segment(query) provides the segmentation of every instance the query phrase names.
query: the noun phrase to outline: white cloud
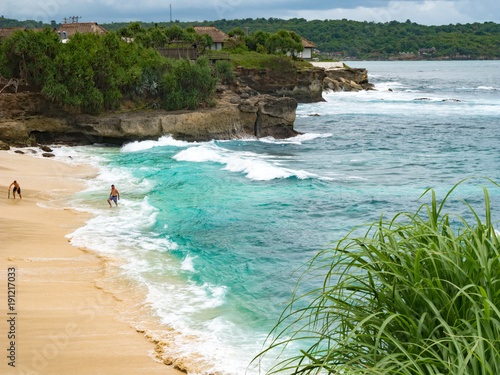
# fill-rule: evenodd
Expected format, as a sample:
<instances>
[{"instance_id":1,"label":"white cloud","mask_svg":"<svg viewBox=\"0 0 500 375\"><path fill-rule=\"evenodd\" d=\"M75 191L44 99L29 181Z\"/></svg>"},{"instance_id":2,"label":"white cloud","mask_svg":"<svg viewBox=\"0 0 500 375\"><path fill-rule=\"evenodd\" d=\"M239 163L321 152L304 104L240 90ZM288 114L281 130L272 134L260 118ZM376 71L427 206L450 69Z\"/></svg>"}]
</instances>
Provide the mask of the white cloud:
<instances>
[{"instance_id":1,"label":"white cloud","mask_svg":"<svg viewBox=\"0 0 500 375\"><path fill-rule=\"evenodd\" d=\"M413 22L429 25L440 25L454 23L465 23L476 21L466 13L464 7L457 6L459 2L440 0L435 1L430 0L424 1L390 1L385 7L374 7L370 8L361 6L353 9L338 8L334 9L319 11L304 10L289 12L288 15L290 18L297 17L302 17L309 20L314 19L341 19L345 18L351 20L381 22L388 22L394 20L403 22L409 19Z\"/></svg>"},{"instance_id":2,"label":"white cloud","mask_svg":"<svg viewBox=\"0 0 500 375\"><path fill-rule=\"evenodd\" d=\"M256 0L250 1L234 0L146 0L139 2L134 0L0 0L0 13L9 18L41 20L47 22L54 20L61 22L64 17L75 16L83 16L82 21L117 22L136 20L159 22L170 20L170 4L172 4L172 18L180 21L255 18L259 17L322 19L350 19L362 21L387 22L392 20L403 21L407 19L422 24L442 24L492 21L500 23L500 1L495 0L357 0L347 3L343 1L295 0Z\"/></svg>"}]
</instances>

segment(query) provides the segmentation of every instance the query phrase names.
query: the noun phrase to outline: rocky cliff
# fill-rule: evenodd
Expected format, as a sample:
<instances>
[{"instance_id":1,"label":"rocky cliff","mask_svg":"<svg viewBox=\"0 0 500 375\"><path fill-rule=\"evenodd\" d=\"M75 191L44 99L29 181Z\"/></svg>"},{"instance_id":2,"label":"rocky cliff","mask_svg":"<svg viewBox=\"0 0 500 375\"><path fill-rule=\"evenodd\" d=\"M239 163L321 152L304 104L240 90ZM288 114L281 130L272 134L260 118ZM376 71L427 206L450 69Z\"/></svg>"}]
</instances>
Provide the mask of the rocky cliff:
<instances>
[{"instance_id":1,"label":"rocky cliff","mask_svg":"<svg viewBox=\"0 0 500 375\"><path fill-rule=\"evenodd\" d=\"M358 68L333 68L325 70L325 77L323 81L323 89L326 91L333 91L337 92L342 91L351 91L372 90L375 86L368 81L368 74L366 69Z\"/></svg>"},{"instance_id":2,"label":"rocky cliff","mask_svg":"<svg viewBox=\"0 0 500 375\"><path fill-rule=\"evenodd\" d=\"M350 68L340 68L326 69L322 67L315 67L310 69L294 71L284 71L265 69L261 69L238 67L236 73L240 80L242 82L253 90L278 97L283 97L283 96L295 98L299 103L306 103L322 101L324 100L322 96L323 91L356 91L373 89L373 85L368 82L368 75L366 69Z\"/></svg>"},{"instance_id":3,"label":"rocky cliff","mask_svg":"<svg viewBox=\"0 0 500 375\"><path fill-rule=\"evenodd\" d=\"M220 90L218 105L214 108L191 111L181 111L169 112L161 110L147 111L131 111L120 113L112 113L95 116L76 113L64 109L46 99L39 93L27 92L12 94L0 94L0 140L12 144L21 144L59 142L86 144L98 142L103 143L121 144L134 140L156 139L164 134L170 134L177 139L192 141L201 141L213 139L227 139L252 136L260 137L271 136L278 138L286 138L298 134L293 128L297 103L293 98L277 98L266 95L251 95L246 92L238 94L230 90Z\"/></svg>"},{"instance_id":4,"label":"rocky cliff","mask_svg":"<svg viewBox=\"0 0 500 375\"><path fill-rule=\"evenodd\" d=\"M367 70L346 68L326 69L318 67L297 71L280 71L265 69L251 69L240 67L236 70L237 80L230 86L218 86L217 107L202 110L169 112L162 110L141 111L131 110L94 116L78 113L61 107L45 98L38 92L0 93L0 140L12 144L21 144L59 142L86 144L99 142L104 143L121 144L134 140L156 139L164 134L170 134L177 139L192 141L203 141L213 139L228 139L251 136L260 137L271 136L277 138L287 138L298 134L293 128L297 102L315 102L324 100L322 94L324 90L343 91L355 91L369 89L373 87L368 81Z\"/></svg>"},{"instance_id":5,"label":"rocky cliff","mask_svg":"<svg viewBox=\"0 0 500 375\"><path fill-rule=\"evenodd\" d=\"M292 71L286 70L282 71L278 70L249 68L237 67L236 74L242 83L247 85L252 89L260 93L272 95L279 97L285 96L293 98L301 103L305 103L323 101L322 95L323 89L323 81L325 77L325 69L321 68L314 68L303 70Z\"/></svg>"}]
</instances>

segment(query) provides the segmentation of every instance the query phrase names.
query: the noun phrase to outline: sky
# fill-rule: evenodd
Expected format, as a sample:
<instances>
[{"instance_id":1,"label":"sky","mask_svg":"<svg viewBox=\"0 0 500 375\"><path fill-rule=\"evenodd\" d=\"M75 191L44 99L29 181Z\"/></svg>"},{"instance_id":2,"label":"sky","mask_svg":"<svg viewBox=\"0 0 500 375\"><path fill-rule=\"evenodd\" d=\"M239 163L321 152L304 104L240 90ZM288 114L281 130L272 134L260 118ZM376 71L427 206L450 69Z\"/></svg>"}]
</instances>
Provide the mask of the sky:
<instances>
[{"instance_id":1,"label":"sky","mask_svg":"<svg viewBox=\"0 0 500 375\"><path fill-rule=\"evenodd\" d=\"M387 22L394 20L402 22L408 20L425 25L441 25L492 21L500 24L500 0L329 0L210 0L130 0L0 0L0 14L7 18L14 18L19 20L34 19L48 23L52 20L63 22L64 17L76 16L81 17L80 22L93 22L103 23L136 21L153 22L164 22L172 20L191 21L255 18L304 18L308 20L343 19L362 21Z\"/></svg>"}]
</instances>

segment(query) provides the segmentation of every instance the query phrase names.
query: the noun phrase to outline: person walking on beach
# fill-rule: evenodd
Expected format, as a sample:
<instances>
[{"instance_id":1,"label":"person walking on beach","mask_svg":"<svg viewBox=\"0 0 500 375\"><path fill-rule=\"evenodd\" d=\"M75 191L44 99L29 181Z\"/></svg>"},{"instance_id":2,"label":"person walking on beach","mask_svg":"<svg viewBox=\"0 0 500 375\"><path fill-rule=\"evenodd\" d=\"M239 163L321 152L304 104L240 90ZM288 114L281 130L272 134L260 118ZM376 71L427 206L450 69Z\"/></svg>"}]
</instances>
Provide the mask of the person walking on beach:
<instances>
[{"instance_id":1,"label":"person walking on beach","mask_svg":"<svg viewBox=\"0 0 500 375\"><path fill-rule=\"evenodd\" d=\"M18 194L20 199L22 199L21 190L20 185L16 182L18 181L14 180L13 183L10 184L9 189L9 197L10 195L10 188L11 188L13 184L14 186L13 190L13 194L14 200L16 195L16 190Z\"/></svg>"},{"instance_id":2,"label":"person walking on beach","mask_svg":"<svg viewBox=\"0 0 500 375\"><path fill-rule=\"evenodd\" d=\"M111 202L112 200L115 204L116 207L118 205L117 202L120 198L118 190L116 189L114 185L111 185L111 190L109 198L108 197L107 201L111 208L112 206Z\"/></svg>"}]
</instances>

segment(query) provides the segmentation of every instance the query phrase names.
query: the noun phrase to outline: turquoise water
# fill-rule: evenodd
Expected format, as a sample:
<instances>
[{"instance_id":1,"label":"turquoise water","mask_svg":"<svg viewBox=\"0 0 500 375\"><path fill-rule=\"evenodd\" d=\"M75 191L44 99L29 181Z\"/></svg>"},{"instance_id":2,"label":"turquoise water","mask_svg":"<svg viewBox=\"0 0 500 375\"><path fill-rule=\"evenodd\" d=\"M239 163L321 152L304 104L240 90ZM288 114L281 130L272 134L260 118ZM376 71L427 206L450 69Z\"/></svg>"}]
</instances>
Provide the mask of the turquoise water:
<instances>
[{"instance_id":1,"label":"turquoise water","mask_svg":"<svg viewBox=\"0 0 500 375\"><path fill-rule=\"evenodd\" d=\"M72 156L74 161L95 164L100 171L87 190L74 196L73 205L94 213L95 217L71 235L72 243L123 259L120 276L127 279L133 287L146 288L145 302L166 326L179 332L168 354L191 363L189 373L243 374L255 354L260 351L267 334L276 322L299 276L294 271L327 244L341 238L357 225L404 210L413 210L419 206L418 197L430 186L442 197L457 181L470 176L487 176L500 182L500 61L455 62L350 62L352 67L366 67L378 91L324 94L326 102L299 105L295 129L305 134L287 140L255 139L190 143L172 140L168 135L156 141L137 142L118 148L96 146L58 149L58 158ZM474 204L482 201L481 180L474 180L459 189L457 195ZM105 200L112 182L119 189L121 197L118 209L109 209ZM500 193L489 184L495 221L499 219ZM460 213L465 213L464 206L455 200L450 209ZM269 357L263 367L272 365ZM247 373L258 373L252 366Z\"/></svg>"}]
</instances>

